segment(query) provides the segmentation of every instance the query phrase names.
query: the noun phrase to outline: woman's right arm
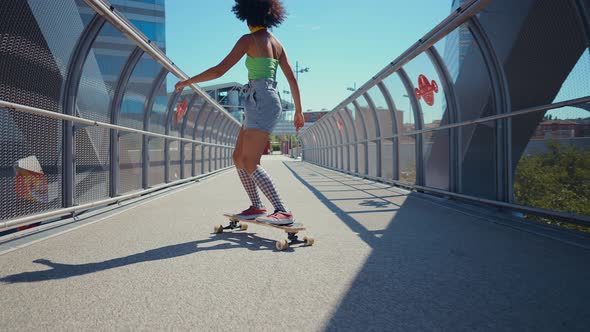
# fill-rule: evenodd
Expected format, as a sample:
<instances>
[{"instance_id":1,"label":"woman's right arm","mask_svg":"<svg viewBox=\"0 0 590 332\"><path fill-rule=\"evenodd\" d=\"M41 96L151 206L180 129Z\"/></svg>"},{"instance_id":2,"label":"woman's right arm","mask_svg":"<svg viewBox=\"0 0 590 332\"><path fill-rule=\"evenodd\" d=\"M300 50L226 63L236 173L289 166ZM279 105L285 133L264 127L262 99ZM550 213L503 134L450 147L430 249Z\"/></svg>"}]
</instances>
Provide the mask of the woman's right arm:
<instances>
[{"instance_id":1,"label":"woman's right arm","mask_svg":"<svg viewBox=\"0 0 590 332\"><path fill-rule=\"evenodd\" d=\"M246 52L249 43L248 38L249 35L245 35L240 38L227 56L217 65L208 69L205 71L185 81L178 82L175 87L176 91L178 92L188 85L211 80L221 77L241 59Z\"/></svg>"},{"instance_id":2,"label":"woman's right arm","mask_svg":"<svg viewBox=\"0 0 590 332\"><path fill-rule=\"evenodd\" d=\"M303 127L305 122L302 113L302 107L299 87L292 67L287 56L286 52L283 47L283 51L279 59L279 63L282 70L289 84L292 96L293 96L296 111L294 120L294 124L297 132Z\"/></svg>"}]
</instances>

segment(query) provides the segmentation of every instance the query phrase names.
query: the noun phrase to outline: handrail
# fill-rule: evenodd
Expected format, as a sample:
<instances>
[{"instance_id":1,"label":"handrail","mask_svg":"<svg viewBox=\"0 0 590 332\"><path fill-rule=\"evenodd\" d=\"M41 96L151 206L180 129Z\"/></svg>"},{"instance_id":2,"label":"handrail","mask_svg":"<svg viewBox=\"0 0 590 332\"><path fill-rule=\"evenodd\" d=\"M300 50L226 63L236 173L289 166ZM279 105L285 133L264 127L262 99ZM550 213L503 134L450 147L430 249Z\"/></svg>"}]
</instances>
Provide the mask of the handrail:
<instances>
[{"instance_id":1,"label":"handrail","mask_svg":"<svg viewBox=\"0 0 590 332\"><path fill-rule=\"evenodd\" d=\"M359 88L316 123L340 110L360 97L367 92L373 87L399 69L404 65L422 53L427 49L456 29L457 27L466 22L494 0L472 0L456 10L431 30L404 52ZM310 127L316 126L314 124Z\"/></svg>"},{"instance_id":2,"label":"handrail","mask_svg":"<svg viewBox=\"0 0 590 332\"><path fill-rule=\"evenodd\" d=\"M505 208L524 213L528 213L543 217L552 217L586 227L590 227L590 216L586 215L582 215L536 207L498 201L439 189L432 187L422 186L402 181L394 180L387 178L373 176L351 171L342 170L317 163L308 161L308 163L330 170L336 171L370 180L393 184L425 192L429 192L444 196L448 196L467 201L484 204L489 206Z\"/></svg>"},{"instance_id":3,"label":"handrail","mask_svg":"<svg viewBox=\"0 0 590 332\"><path fill-rule=\"evenodd\" d=\"M2 108L51 118L59 120L64 120L89 126L93 126L117 130L120 131L141 134L148 136L166 138L172 140L187 142L202 145L224 147L230 148L234 146L210 143L173 136L155 133L141 130L97 121L68 115L61 113L54 112L33 107L0 100L0 110Z\"/></svg>"},{"instance_id":4,"label":"handrail","mask_svg":"<svg viewBox=\"0 0 590 332\"><path fill-rule=\"evenodd\" d=\"M124 34L128 36L135 44L141 48L148 54L155 58L162 66L179 78L185 80L190 77L177 67L164 53L130 22L122 15L118 14L115 7L100 0L84 0L87 4L103 17L111 24L120 30ZM242 125L230 114L196 84L193 84L189 86L207 102L213 105L238 125Z\"/></svg>"},{"instance_id":5,"label":"handrail","mask_svg":"<svg viewBox=\"0 0 590 332\"><path fill-rule=\"evenodd\" d=\"M80 205L77 205L72 207L53 210L42 213L27 216L0 222L0 231L1 231L32 223L66 215L78 212L85 211L95 208L119 202L138 197L157 191L182 184L193 181L197 181L202 178L216 174L233 167L232 165L212 172L176 181L155 186L150 188L124 195Z\"/></svg>"},{"instance_id":6,"label":"handrail","mask_svg":"<svg viewBox=\"0 0 590 332\"><path fill-rule=\"evenodd\" d=\"M468 126L498 120L510 118L537 112L547 111L560 108L588 103L590 103L590 96L577 98L552 104L548 104L531 107L509 113L503 113L484 117L436 127L400 133L390 136L384 136L371 139L356 141L356 143L373 142L384 140L393 139L397 137L407 136L411 136L424 133L444 130ZM346 142L345 144L329 145L313 148L305 148L302 150L308 150L321 149L348 145Z\"/></svg>"}]
</instances>

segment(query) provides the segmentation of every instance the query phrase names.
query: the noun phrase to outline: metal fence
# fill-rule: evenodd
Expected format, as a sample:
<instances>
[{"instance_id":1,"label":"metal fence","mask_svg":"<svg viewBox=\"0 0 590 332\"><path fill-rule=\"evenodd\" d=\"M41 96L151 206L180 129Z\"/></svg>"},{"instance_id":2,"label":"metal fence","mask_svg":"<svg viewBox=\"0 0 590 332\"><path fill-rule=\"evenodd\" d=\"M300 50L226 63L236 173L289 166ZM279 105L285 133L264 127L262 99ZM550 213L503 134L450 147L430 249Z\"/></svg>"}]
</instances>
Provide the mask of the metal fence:
<instances>
[{"instance_id":1,"label":"metal fence","mask_svg":"<svg viewBox=\"0 0 590 332\"><path fill-rule=\"evenodd\" d=\"M0 146L0 232L36 221L64 215L138 196L170 186L194 180L232 165L231 155L241 124L207 94L194 85L179 93L174 93L174 82L189 78L168 59L156 41L150 40L108 2L98 0L18 1L0 3Z\"/></svg>"},{"instance_id":2,"label":"metal fence","mask_svg":"<svg viewBox=\"0 0 590 332\"><path fill-rule=\"evenodd\" d=\"M496 206L538 217L556 219L588 227L590 223L590 82L590 6L584 1L521 0L474 0L458 1L447 18L301 135L304 160L321 166L359 176L449 197Z\"/></svg>"}]
</instances>

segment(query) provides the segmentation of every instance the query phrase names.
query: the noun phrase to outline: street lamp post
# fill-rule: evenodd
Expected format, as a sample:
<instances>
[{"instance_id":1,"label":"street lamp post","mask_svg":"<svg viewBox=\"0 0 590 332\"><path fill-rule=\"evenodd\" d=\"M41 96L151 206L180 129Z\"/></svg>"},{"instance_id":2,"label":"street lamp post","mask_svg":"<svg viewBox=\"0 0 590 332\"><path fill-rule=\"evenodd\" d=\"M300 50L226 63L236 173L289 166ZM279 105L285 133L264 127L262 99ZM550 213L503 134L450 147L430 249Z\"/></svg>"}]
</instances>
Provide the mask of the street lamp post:
<instances>
[{"instance_id":1,"label":"street lamp post","mask_svg":"<svg viewBox=\"0 0 590 332\"><path fill-rule=\"evenodd\" d=\"M304 67L306 68L299 69L299 64L297 60L296 63L296 68L295 73L296 71L296 78L298 82L298 77L299 73L305 73L309 72L310 68L308 67Z\"/></svg>"},{"instance_id":2,"label":"street lamp post","mask_svg":"<svg viewBox=\"0 0 590 332\"><path fill-rule=\"evenodd\" d=\"M298 80L299 73L305 73L309 72L310 68L308 67L303 68L299 69L299 64L297 60L296 62L296 70L295 68L296 79L298 82L299 78ZM283 93L291 95L291 104L293 104L293 97L290 91L286 90L283 90Z\"/></svg>"}]
</instances>

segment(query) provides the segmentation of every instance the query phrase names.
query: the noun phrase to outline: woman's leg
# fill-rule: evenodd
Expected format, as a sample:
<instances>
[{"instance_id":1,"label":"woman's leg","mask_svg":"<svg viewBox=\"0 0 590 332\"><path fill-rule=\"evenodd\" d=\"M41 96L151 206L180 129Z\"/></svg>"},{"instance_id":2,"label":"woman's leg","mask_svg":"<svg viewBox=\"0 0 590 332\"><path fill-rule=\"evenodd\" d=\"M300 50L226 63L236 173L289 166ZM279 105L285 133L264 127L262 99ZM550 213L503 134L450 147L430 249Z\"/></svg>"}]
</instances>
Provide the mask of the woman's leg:
<instances>
[{"instance_id":1,"label":"woman's leg","mask_svg":"<svg viewBox=\"0 0 590 332\"><path fill-rule=\"evenodd\" d=\"M269 134L263 131L255 129L249 129L244 131L244 144L242 147L243 164L246 170L251 176L253 180L273 205L276 211L287 212L287 209L281 199L271 178L260 165L260 159L268 140Z\"/></svg>"},{"instance_id":2,"label":"woman's leg","mask_svg":"<svg viewBox=\"0 0 590 332\"><path fill-rule=\"evenodd\" d=\"M242 158L242 151L244 144L244 129L241 129L238 136L235 148L233 154L233 160L239 177L251 202L251 206L258 209L264 208L260 199L256 185L245 169ZM249 211L254 214L253 218L261 214L265 214L266 210L260 211ZM244 216L244 211L240 216L248 219L248 216ZM245 211L251 210L249 209Z\"/></svg>"}]
</instances>

